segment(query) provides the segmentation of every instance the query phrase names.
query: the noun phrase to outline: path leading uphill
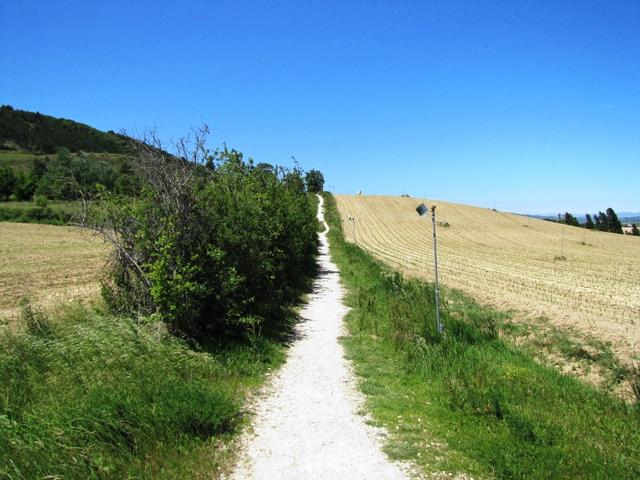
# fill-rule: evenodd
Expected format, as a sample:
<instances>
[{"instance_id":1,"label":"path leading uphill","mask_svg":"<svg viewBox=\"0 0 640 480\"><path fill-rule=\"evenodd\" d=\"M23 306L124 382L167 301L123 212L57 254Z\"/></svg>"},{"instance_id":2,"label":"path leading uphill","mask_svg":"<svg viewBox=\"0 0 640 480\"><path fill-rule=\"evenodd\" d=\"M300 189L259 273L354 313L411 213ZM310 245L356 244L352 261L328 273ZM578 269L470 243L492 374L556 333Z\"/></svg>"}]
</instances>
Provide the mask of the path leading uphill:
<instances>
[{"instance_id":1,"label":"path leading uphill","mask_svg":"<svg viewBox=\"0 0 640 480\"><path fill-rule=\"evenodd\" d=\"M289 349L287 361L270 383L262 399L257 403L253 426L240 442L239 463L231 478L235 480L254 479L338 479L342 480L361 479L404 479L406 468L395 462L391 462L381 450L383 432L365 424L365 418L357 413L362 408L362 398L357 389L354 377L338 339L344 334L343 317L348 310L342 303L343 290L340 285L338 269L330 259L326 232L320 234L320 273L306 307L301 312L301 321L297 327L298 340ZM323 200L320 196L318 219L323 222Z\"/></svg>"}]
</instances>

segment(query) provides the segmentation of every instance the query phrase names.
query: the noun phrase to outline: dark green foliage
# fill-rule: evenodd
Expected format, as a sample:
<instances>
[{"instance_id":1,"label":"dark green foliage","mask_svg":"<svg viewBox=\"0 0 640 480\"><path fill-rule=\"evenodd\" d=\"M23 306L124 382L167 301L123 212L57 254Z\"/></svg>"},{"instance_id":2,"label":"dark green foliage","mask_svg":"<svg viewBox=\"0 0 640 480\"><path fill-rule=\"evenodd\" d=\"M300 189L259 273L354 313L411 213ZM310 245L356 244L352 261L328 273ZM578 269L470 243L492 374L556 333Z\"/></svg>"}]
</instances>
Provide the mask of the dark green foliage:
<instances>
[{"instance_id":1,"label":"dark green foliage","mask_svg":"<svg viewBox=\"0 0 640 480\"><path fill-rule=\"evenodd\" d=\"M78 199L84 197L96 195L99 185L108 190L113 190L116 184L117 174L113 167L107 163L93 159L83 154L72 156L68 150L62 148L53 160L46 163L46 168L38 180L35 193L46 196L51 199L68 200Z\"/></svg>"},{"instance_id":2,"label":"dark green foliage","mask_svg":"<svg viewBox=\"0 0 640 480\"><path fill-rule=\"evenodd\" d=\"M561 222L571 226L580 226L579 222L578 221L571 213L567 212L565 212L564 217Z\"/></svg>"},{"instance_id":3,"label":"dark green foliage","mask_svg":"<svg viewBox=\"0 0 640 480\"><path fill-rule=\"evenodd\" d=\"M631 235L638 236L640 236L640 231L635 223L633 223L631 229Z\"/></svg>"},{"instance_id":4,"label":"dark green foliage","mask_svg":"<svg viewBox=\"0 0 640 480\"><path fill-rule=\"evenodd\" d=\"M61 148L66 148L73 152L105 152L125 154L131 152L131 142L127 137L110 132L105 133L83 124L70 120L52 117L35 112L16 110L9 106L1 106L0 111L0 142L10 141L29 151L45 153L55 153Z\"/></svg>"},{"instance_id":5,"label":"dark green foliage","mask_svg":"<svg viewBox=\"0 0 640 480\"><path fill-rule=\"evenodd\" d=\"M62 147L53 159L43 160L35 157L30 171L15 170L10 167L4 167L0 169L0 200L9 200L25 201L29 200L35 195L44 196L53 200L67 200L90 199L94 198L99 190L115 191L119 194L127 196L134 196L139 194L141 187L141 177L135 173L128 160L124 160L117 168L111 163L95 158L92 154L73 154L68 150ZM34 215L26 216L35 218ZM39 218L45 219L46 215Z\"/></svg>"},{"instance_id":6,"label":"dark green foliage","mask_svg":"<svg viewBox=\"0 0 640 480\"><path fill-rule=\"evenodd\" d=\"M348 354L353 358L374 417L392 432L390 451L399 452L397 457L417 462L428 472L469 470L474 476L511 479L586 478L634 479L640 477L640 410L560 372L541 365L529 354L503 341L500 334L506 315L480 306L459 292L445 291L442 298L445 336L435 333L433 286L414 280L408 280L391 271L357 246L345 242L340 227L340 221L333 197L325 193L332 256L341 270L341 277L349 291L347 301L351 309L346 321L351 335L344 340ZM452 452L433 449L440 442L445 443Z\"/></svg>"},{"instance_id":7,"label":"dark green foliage","mask_svg":"<svg viewBox=\"0 0 640 480\"><path fill-rule=\"evenodd\" d=\"M306 173L305 178L306 187L309 192L316 193L322 192L324 188L324 176L319 170L313 169Z\"/></svg>"},{"instance_id":8,"label":"dark green foliage","mask_svg":"<svg viewBox=\"0 0 640 480\"><path fill-rule=\"evenodd\" d=\"M607 208L606 214L607 222L607 231L621 234L623 233L622 226L615 212L612 208Z\"/></svg>"},{"instance_id":9,"label":"dark green foliage","mask_svg":"<svg viewBox=\"0 0 640 480\"><path fill-rule=\"evenodd\" d=\"M16 333L6 332L0 334L0 477L16 479L49 478L159 478L144 465L149 460L155 468L163 465L179 451L188 459L192 451L209 439L236 430L245 382L254 382L279 355L263 341L264 349L230 345L212 352L194 351L166 332L161 324L150 322L140 323L78 309L71 310L61 319L50 321L42 313L25 306L22 331ZM177 478L194 478L188 471Z\"/></svg>"},{"instance_id":10,"label":"dark green foliage","mask_svg":"<svg viewBox=\"0 0 640 480\"><path fill-rule=\"evenodd\" d=\"M594 214L593 217L594 222L596 231L597 230L602 230L602 226L600 218L600 214L603 212L599 212L599 214Z\"/></svg>"},{"instance_id":11,"label":"dark green foliage","mask_svg":"<svg viewBox=\"0 0 640 480\"><path fill-rule=\"evenodd\" d=\"M586 216L585 228L590 229L595 229L595 225L592 219L590 214L587 213Z\"/></svg>"},{"instance_id":12,"label":"dark green foliage","mask_svg":"<svg viewBox=\"0 0 640 480\"><path fill-rule=\"evenodd\" d=\"M58 202L49 204L46 197L36 195L33 202L20 202L0 203L0 221L7 221L25 223L38 223L60 225L68 224L77 213L78 209L74 202Z\"/></svg>"},{"instance_id":13,"label":"dark green foliage","mask_svg":"<svg viewBox=\"0 0 640 480\"><path fill-rule=\"evenodd\" d=\"M299 170L286 172L278 168L257 167L243 160L241 153L225 148L212 154L204 165L160 156L148 150L140 154L147 181L136 201L116 195L103 194L104 216L99 228L108 236L115 233L117 247L109 278L103 289L105 299L116 311L159 312L172 329L192 338L200 339L225 334L240 334L264 327L280 330L287 318L286 312L306 285L314 269L314 257L317 245L315 213L310 207Z\"/></svg>"},{"instance_id":14,"label":"dark green foliage","mask_svg":"<svg viewBox=\"0 0 640 480\"><path fill-rule=\"evenodd\" d=\"M17 182L17 179L12 169L5 167L0 170L0 199L4 200L8 200L13 193Z\"/></svg>"},{"instance_id":15,"label":"dark green foliage","mask_svg":"<svg viewBox=\"0 0 640 480\"><path fill-rule=\"evenodd\" d=\"M607 208L606 213L601 211L597 214L594 215L595 229L598 230L622 234L623 232L621 223L618 218L616 212L611 208Z\"/></svg>"},{"instance_id":16,"label":"dark green foliage","mask_svg":"<svg viewBox=\"0 0 640 480\"><path fill-rule=\"evenodd\" d=\"M622 225L615 212L612 208L608 208L605 212L600 211L592 216L586 213L586 221L583 226L579 222L571 213L567 212L564 215L558 214L558 223L563 223L568 225L609 232L623 234Z\"/></svg>"}]
</instances>

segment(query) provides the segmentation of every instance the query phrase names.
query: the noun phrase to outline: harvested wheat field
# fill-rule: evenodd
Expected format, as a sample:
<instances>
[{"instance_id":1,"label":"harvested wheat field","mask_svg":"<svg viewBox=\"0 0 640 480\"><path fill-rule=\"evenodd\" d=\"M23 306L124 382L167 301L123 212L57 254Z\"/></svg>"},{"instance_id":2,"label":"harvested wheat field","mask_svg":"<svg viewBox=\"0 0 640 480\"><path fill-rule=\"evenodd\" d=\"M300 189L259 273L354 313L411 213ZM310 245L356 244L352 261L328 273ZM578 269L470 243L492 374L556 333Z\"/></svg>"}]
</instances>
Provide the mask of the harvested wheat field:
<instances>
[{"instance_id":1,"label":"harvested wheat field","mask_svg":"<svg viewBox=\"0 0 640 480\"><path fill-rule=\"evenodd\" d=\"M500 308L517 310L522 318L547 317L553 324L563 327L573 327L578 331L611 343L612 348L623 361L637 360L640 353L640 238L578 228L472 206L414 198L383 196L353 196L337 195L337 201L347 239L354 242L354 229L348 218L355 217L355 232L357 243L391 266L411 276L433 279L433 252L431 218L417 216L415 208L419 203L436 204L440 280L446 286L463 290L480 301Z\"/></svg>"},{"instance_id":2,"label":"harvested wheat field","mask_svg":"<svg viewBox=\"0 0 640 480\"><path fill-rule=\"evenodd\" d=\"M3 261L0 265L0 317L11 318L18 312L21 298L28 296L34 304L45 308L50 307L64 300L79 299L90 299L98 295L98 279L106 258L107 249L102 241L77 229L59 226L0 222L0 257Z\"/></svg>"}]
</instances>

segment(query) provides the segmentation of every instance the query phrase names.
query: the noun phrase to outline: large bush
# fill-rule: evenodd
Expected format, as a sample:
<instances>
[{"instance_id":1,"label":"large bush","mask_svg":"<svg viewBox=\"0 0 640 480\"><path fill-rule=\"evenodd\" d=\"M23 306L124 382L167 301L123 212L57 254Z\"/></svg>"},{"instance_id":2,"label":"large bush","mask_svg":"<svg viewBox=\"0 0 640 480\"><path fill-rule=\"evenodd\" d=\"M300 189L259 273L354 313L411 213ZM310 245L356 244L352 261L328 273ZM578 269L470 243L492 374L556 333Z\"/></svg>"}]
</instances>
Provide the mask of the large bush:
<instances>
[{"instance_id":1,"label":"large bush","mask_svg":"<svg viewBox=\"0 0 640 480\"><path fill-rule=\"evenodd\" d=\"M103 217L98 227L116 246L108 278L103 290L106 299L114 310L160 314L174 330L193 338L223 334L237 334L263 326L278 327L286 316L282 313L297 297L312 273L317 243L315 217L304 191L304 183L300 170L288 171L265 164L254 165L252 161L244 161L241 153L226 148L209 155L199 140L194 151L181 151L179 156L168 156L150 144L142 148L137 159L146 182L137 200L110 194L103 196Z\"/></svg>"}]
</instances>

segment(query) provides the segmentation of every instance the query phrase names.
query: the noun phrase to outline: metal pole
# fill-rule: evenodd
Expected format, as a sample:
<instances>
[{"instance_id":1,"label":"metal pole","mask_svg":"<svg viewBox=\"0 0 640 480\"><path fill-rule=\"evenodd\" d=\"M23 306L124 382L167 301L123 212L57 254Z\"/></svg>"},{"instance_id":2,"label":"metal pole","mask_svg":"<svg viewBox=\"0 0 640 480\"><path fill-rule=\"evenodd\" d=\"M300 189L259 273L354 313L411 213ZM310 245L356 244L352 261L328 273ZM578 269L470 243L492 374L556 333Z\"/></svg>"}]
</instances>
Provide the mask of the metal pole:
<instances>
[{"instance_id":1,"label":"metal pole","mask_svg":"<svg viewBox=\"0 0 640 480\"><path fill-rule=\"evenodd\" d=\"M355 217L349 217L349 221L353 224L352 225L354 240L354 244L357 244L356 232L355 219L356 221Z\"/></svg>"},{"instance_id":2,"label":"metal pole","mask_svg":"<svg viewBox=\"0 0 640 480\"><path fill-rule=\"evenodd\" d=\"M354 216L353 221L353 228L354 242L357 246L356 228L356 220Z\"/></svg>"},{"instance_id":3,"label":"metal pole","mask_svg":"<svg viewBox=\"0 0 640 480\"><path fill-rule=\"evenodd\" d=\"M436 325L438 333L443 334L444 330L444 326L441 322L439 310L439 291L438 270L437 253L436 230L435 210L436 206L434 204L431 208L432 215L433 235L434 256L435 274L435 292L436 314Z\"/></svg>"}]
</instances>

